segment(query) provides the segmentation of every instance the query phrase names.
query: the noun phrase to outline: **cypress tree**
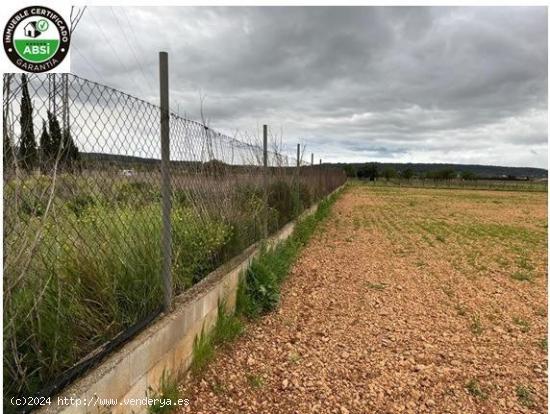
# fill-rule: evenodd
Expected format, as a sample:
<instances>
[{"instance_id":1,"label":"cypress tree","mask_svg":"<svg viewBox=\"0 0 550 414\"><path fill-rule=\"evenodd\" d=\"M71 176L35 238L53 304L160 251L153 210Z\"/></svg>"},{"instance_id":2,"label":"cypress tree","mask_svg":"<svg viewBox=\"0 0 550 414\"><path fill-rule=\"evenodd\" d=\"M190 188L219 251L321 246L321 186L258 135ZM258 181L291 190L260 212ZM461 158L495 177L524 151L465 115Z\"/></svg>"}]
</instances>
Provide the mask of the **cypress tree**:
<instances>
[{"instance_id":1,"label":"cypress tree","mask_svg":"<svg viewBox=\"0 0 550 414\"><path fill-rule=\"evenodd\" d=\"M41 169L43 173L48 173L55 158L55 153L53 155L51 138L47 129L46 122L47 121L43 120L43 126L42 133L40 138L41 158Z\"/></svg>"},{"instance_id":2,"label":"cypress tree","mask_svg":"<svg viewBox=\"0 0 550 414\"><path fill-rule=\"evenodd\" d=\"M78 148L74 142L71 135L69 130L65 129L63 132L64 152L64 163L67 167L69 169L74 172L77 168L79 164L80 158L80 154Z\"/></svg>"},{"instance_id":3,"label":"cypress tree","mask_svg":"<svg viewBox=\"0 0 550 414\"><path fill-rule=\"evenodd\" d=\"M12 167L13 157L11 140L9 135L7 121L5 116L3 122L3 164L4 172L7 172Z\"/></svg>"},{"instance_id":4,"label":"cypress tree","mask_svg":"<svg viewBox=\"0 0 550 414\"><path fill-rule=\"evenodd\" d=\"M56 116L51 112L47 111L49 129L50 145L50 156L53 165L59 154L60 158L60 162L62 162L63 153L60 151L63 151L62 142L62 135L60 126Z\"/></svg>"},{"instance_id":5,"label":"cypress tree","mask_svg":"<svg viewBox=\"0 0 550 414\"><path fill-rule=\"evenodd\" d=\"M20 117L21 133L19 152L19 157L23 168L28 171L32 171L38 160L38 152L37 152L32 115L33 110L28 88L28 82L26 74L21 75L22 88L21 111Z\"/></svg>"}]
</instances>

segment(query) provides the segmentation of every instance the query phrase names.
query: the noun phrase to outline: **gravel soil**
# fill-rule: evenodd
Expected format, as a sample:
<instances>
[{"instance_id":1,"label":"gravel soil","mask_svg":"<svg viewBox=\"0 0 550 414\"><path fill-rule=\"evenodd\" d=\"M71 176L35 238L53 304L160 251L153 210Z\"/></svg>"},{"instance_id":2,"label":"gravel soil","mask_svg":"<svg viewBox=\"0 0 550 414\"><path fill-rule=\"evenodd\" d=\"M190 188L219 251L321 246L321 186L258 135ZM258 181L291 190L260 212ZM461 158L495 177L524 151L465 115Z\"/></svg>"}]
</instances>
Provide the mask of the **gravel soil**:
<instances>
[{"instance_id":1,"label":"gravel soil","mask_svg":"<svg viewBox=\"0 0 550 414\"><path fill-rule=\"evenodd\" d=\"M182 385L184 397L192 404L181 412L217 413L547 413L547 193L535 193L395 188L380 186L353 185L343 194L300 256L283 286L280 309L246 326L246 332L236 341L220 350L201 378L189 379Z\"/></svg>"}]
</instances>

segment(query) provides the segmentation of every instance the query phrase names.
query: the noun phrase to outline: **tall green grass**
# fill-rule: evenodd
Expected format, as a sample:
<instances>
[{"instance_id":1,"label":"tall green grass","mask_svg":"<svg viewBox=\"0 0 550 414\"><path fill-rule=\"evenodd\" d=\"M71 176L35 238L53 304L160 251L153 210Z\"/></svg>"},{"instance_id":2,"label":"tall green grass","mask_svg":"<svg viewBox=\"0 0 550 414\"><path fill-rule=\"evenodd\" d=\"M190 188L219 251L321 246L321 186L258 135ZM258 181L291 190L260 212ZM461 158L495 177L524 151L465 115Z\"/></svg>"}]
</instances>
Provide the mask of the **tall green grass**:
<instances>
[{"instance_id":1,"label":"tall green grass","mask_svg":"<svg viewBox=\"0 0 550 414\"><path fill-rule=\"evenodd\" d=\"M256 318L275 309L279 302L281 284L302 248L310 238L318 225L329 213L332 205L340 194L339 192L320 202L315 213L308 216L298 222L295 227L293 233L289 238L270 249L264 247L258 257L254 259L242 278L237 291L237 312L249 318Z\"/></svg>"},{"instance_id":2,"label":"tall green grass","mask_svg":"<svg viewBox=\"0 0 550 414\"><path fill-rule=\"evenodd\" d=\"M36 250L20 256L19 262L5 264L7 289L4 296L4 376L7 395L32 394L93 350L129 326L148 315L161 304L161 215L159 205L150 205L139 208L102 206L93 206L80 216L67 214L59 225L49 223ZM173 211L173 273L176 292L188 287L218 265L213 259L222 249L229 237L229 227L220 221L200 219L191 209L178 208ZM19 280L19 271L29 261L24 277Z\"/></svg>"},{"instance_id":3,"label":"tall green grass","mask_svg":"<svg viewBox=\"0 0 550 414\"><path fill-rule=\"evenodd\" d=\"M9 401L9 397L34 394L80 360L133 324L147 316L161 304L161 229L160 192L153 184L117 178L109 181L101 189L95 177L65 175L58 176L52 203L47 202L53 185L51 176L30 177L5 185L4 252L4 401ZM173 264L174 289L176 293L184 291L225 261L239 253L263 236L263 190L256 186L236 186L223 211L218 203L203 199L210 210L197 212L197 197L212 197L214 193L198 195L186 189L176 189L172 214ZM276 258L255 263L250 278L254 304L263 303L266 310L276 305L280 275L287 271L291 258L295 256L301 236L296 236ZM313 200L308 187L275 180L268 188L268 229L273 233L308 207ZM306 232L307 220L298 226L297 233ZM270 272L272 282L266 281Z\"/></svg>"}]
</instances>

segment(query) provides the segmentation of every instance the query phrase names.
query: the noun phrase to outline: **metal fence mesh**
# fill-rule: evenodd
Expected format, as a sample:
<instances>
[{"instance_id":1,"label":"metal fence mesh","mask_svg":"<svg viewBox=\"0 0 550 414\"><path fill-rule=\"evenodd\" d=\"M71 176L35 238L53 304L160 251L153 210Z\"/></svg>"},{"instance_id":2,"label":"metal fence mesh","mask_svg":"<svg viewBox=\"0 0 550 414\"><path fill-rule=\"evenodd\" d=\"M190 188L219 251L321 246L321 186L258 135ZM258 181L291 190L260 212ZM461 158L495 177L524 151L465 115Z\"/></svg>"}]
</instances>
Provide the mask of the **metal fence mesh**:
<instances>
[{"instance_id":1,"label":"metal fence mesh","mask_svg":"<svg viewBox=\"0 0 550 414\"><path fill-rule=\"evenodd\" d=\"M4 397L33 394L99 347L156 310L162 302L161 266L162 262L161 237L160 108L111 88L69 74L39 75L5 74L3 83L4 211ZM171 113L170 118L170 171L172 186L172 270L175 293L180 293L201 279L218 266L263 237L265 219L269 233L273 233L310 206L346 181L343 172L300 163L272 148L268 155L267 181L264 181L263 148L252 142L244 142L221 134L204 125Z\"/></svg>"}]
</instances>

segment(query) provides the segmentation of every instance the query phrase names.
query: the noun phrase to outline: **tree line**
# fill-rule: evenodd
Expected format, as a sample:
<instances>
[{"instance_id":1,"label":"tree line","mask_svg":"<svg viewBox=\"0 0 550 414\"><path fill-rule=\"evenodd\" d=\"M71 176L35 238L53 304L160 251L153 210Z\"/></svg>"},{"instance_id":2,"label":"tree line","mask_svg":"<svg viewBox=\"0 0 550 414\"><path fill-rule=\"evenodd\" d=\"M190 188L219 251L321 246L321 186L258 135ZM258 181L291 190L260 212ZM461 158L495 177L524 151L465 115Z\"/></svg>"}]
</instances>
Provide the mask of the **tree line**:
<instances>
[{"instance_id":1,"label":"tree line","mask_svg":"<svg viewBox=\"0 0 550 414\"><path fill-rule=\"evenodd\" d=\"M80 170L80 152L72 137L68 126L62 129L55 113L47 110L47 120L43 119L41 134L37 145L33 120L33 104L29 92L28 78L26 74L21 74L21 90L20 115L19 120L21 133L18 147L14 147L5 125L3 142L4 170L8 169L16 165L26 171L31 172L39 168L42 174L50 174L54 169L73 172ZM3 123L6 124L6 118Z\"/></svg>"},{"instance_id":2,"label":"tree line","mask_svg":"<svg viewBox=\"0 0 550 414\"><path fill-rule=\"evenodd\" d=\"M388 180L400 178L408 180L414 178L423 178L435 180L449 180L457 178L461 178L465 180L475 180L479 178L474 172L466 171L458 172L451 168L444 168L433 171L429 171L424 174L419 175L411 168L407 168L401 171L397 171L394 167L385 167L384 169L380 169L379 163L367 163L360 167L350 164L345 165L344 169L348 177L355 178L366 179L372 181L382 178Z\"/></svg>"}]
</instances>

